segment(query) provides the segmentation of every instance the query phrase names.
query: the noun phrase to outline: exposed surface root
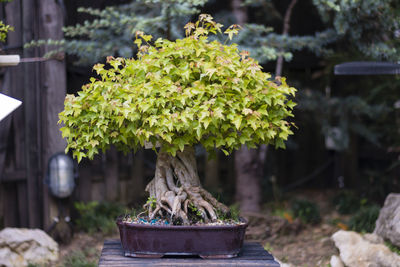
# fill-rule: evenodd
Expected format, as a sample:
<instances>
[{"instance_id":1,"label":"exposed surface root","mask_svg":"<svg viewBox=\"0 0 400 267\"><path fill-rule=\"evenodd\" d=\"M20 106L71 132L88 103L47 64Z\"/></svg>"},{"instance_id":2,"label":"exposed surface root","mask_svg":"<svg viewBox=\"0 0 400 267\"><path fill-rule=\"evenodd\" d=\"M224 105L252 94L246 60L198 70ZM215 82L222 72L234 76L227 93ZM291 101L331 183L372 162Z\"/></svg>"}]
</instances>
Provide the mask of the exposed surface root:
<instances>
[{"instance_id":1,"label":"exposed surface root","mask_svg":"<svg viewBox=\"0 0 400 267\"><path fill-rule=\"evenodd\" d=\"M190 214L201 217L204 222L215 221L217 218L218 211L226 214L230 211L226 206L218 201L207 191L201 187L200 181L197 172L196 161L193 148L185 148L184 152L178 152L175 158L161 151L158 155L155 176L147 185L146 190L150 196L150 201L143 206L147 211L151 220L158 214L164 216L170 216L171 220L185 225L190 224Z\"/></svg>"}]
</instances>

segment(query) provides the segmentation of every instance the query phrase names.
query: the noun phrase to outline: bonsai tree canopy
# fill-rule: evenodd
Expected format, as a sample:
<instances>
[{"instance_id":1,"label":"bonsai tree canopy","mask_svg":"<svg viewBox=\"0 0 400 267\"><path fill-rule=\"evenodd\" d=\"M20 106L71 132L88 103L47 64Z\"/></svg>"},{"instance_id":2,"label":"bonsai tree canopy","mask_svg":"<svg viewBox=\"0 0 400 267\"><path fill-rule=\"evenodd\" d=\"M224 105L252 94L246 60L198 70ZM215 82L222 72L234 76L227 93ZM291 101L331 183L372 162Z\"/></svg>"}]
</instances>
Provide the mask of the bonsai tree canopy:
<instances>
[{"instance_id":1,"label":"bonsai tree canopy","mask_svg":"<svg viewBox=\"0 0 400 267\"><path fill-rule=\"evenodd\" d=\"M220 149L227 155L244 144L251 148L259 144L269 144L284 148L284 142L292 132L286 118L292 116L293 103L287 96L294 96L296 89L287 85L284 78L271 79L271 75L262 71L262 67L244 51L239 51L236 44L223 44L216 40L210 42L208 35L221 33L222 25L213 21L212 16L202 14L196 23L189 23L185 26L186 38L173 41L160 38L151 43L153 37L137 31L135 44L139 45L137 59L107 58L108 65L97 64L93 67L99 78L92 77L89 84L84 85L78 96L66 95L65 108L60 114L60 121L66 125L60 130L69 143L66 151L71 149L78 161L85 157L91 158L101 150L105 151L111 144L123 151L135 150L150 142L158 155L155 176L146 188L152 200L145 205L151 219L158 214L171 216L177 221L188 225L190 209L196 210L199 217L205 221L218 219L218 214L226 214L229 210L202 188L197 172L193 145L201 144L209 153L214 153L215 149ZM239 25L232 25L224 31L228 42L239 30Z\"/></svg>"}]
</instances>

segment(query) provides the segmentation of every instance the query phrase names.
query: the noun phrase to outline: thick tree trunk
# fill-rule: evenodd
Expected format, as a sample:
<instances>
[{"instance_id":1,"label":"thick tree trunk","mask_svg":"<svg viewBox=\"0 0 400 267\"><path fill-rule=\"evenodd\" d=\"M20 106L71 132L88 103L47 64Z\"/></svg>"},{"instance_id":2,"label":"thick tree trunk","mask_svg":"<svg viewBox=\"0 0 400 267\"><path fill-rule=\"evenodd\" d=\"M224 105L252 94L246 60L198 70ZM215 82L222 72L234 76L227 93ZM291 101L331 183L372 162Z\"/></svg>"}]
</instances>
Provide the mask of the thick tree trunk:
<instances>
[{"instance_id":1,"label":"thick tree trunk","mask_svg":"<svg viewBox=\"0 0 400 267\"><path fill-rule=\"evenodd\" d=\"M239 203L240 209L243 212L259 212L260 208L261 198L261 193L260 182L262 177L264 161L266 152L264 148L254 149L249 149L245 146L241 146L243 147L235 153L235 161L236 183L236 199Z\"/></svg>"},{"instance_id":2,"label":"thick tree trunk","mask_svg":"<svg viewBox=\"0 0 400 267\"><path fill-rule=\"evenodd\" d=\"M231 6L232 12L234 15L239 25L243 26L243 24L247 22L248 18L247 14L247 10L246 6L243 6L243 1L241 0L231 0Z\"/></svg>"},{"instance_id":3,"label":"thick tree trunk","mask_svg":"<svg viewBox=\"0 0 400 267\"><path fill-rule=\"evenodd\" d=\"M260 204L261 194L260 185L265 155L265 146L261 148L261 151L247 148L246 146L242 146L242 148L235 152L235 163L236 185L236 200L239 204L241 211L260 211ZM236 18L238 24L242 25L246 23L248 18L246 8L242 4L243 0L232 0L231 3L232 11Z\"/></svg>"},{"instance_id":4,"label":"thick tree trunk","mask_svg":"<svg viewBox=\"0 0 400 267\"><path fill-rule=\"evenodd\" d=\"M196 161L193 148L186 147L183 152L177 152L176 158L164 152L159 152L157 160L155 176L146 187L146 191L150 194L150 199L154 199L156 203L148 202L144 206L148 211L150 219L154 218L157 215L166 216L170 216L173 221L178 221L184 224L190 224L189 217L189 207L194 207L201 215L202 219L206 222L216 220L218 211L226 214L230 211L226 206L219 202L208 192L201 186L197 171Z\"/></svg>"}]
</instances>

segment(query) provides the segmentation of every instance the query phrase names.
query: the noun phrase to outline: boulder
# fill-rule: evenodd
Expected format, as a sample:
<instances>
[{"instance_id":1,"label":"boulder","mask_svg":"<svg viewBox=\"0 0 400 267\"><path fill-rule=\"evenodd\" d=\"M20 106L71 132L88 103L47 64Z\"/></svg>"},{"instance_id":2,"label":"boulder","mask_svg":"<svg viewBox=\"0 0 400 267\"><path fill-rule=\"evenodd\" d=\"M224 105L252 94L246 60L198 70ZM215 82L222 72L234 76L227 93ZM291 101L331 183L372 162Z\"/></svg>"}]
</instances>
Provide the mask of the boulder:
<instances>
[{"instance_id":1,"label":"boulder","mask_svg":"<svg viewBox=\"0 0 400 267\"><path fill-rule=\"evenodd\" d=\"M279 263L280 267L293 267L295 266L289 263L284 263L275 258L275 262L276 261Z\"/></svg>"},{"instance_id":2,"label":"boulder","mask_svg":"<svg viewBox=\"0 0 400 267\"><path fill-rule=\"evenodd\" d=\"M387 240L390 240L391 243L399 247L400 247L400 193L392 193L387 196L384 205L380 212L379 216L376 222L376 226L374 232L376 234Z\"/></svg>"},{"instance_id":3,"label":"boulder","mask_svg":"<svg viewBox=\"0 0 400 267\"><path fill-rule=\"evenodd\" d=\"M384 244L384 241L382 237L377 235L373 233L367 233L363 235L363 238L371 243L378 244Z\"/></svg>"},{"instance_id":4,"label":"boulder","mask_svg":"<svg viewBox=\"0 0 400 267\"><path fill-rule=\"evenodd\" d=\"M364 238L359 234L355 232L349 231L340 230L332 235L332 238L336 246L340 252L340 257L344 264L349 267L400 267L400 256L395 253L391 252L389 248L382 244L373 243Z\"/></svg>"},{"instance_id":5,"label":"boulder","mask_svg":"<svg viewBox=\"0 0 400 267\"><path fill-rule=\"evenodd\" d=\"M330 266L333 267L344 267L344 265L342 261L338 256L334 255L333 254L330 260Z\"/></svg>"},{"instance_id":6,"label":"boulder","mask_svg":"<svg viewBox=\"0 0 400 267\"><path fill-rule=\"evenodd\" d=\"M4 248L0 248L0 267L10 267L14 266L18 267L21 266L25 266L28 264L27 263L22 256L17 254L12 251L7 247L2 247Z\"/></svg>"},{"instance_id":7,"label":"boulder","mask_svg":"<svg viewBox=\"0 0 400 267\"><path fill-rule=\"evenodd\" d=\"M0 267L24 267L31 263L32 264L42 265L51 262L57 261L58 257L58 244L42 230L38 229L8 228L4 228L0 233Z\"/></svg>"}]
</instances>

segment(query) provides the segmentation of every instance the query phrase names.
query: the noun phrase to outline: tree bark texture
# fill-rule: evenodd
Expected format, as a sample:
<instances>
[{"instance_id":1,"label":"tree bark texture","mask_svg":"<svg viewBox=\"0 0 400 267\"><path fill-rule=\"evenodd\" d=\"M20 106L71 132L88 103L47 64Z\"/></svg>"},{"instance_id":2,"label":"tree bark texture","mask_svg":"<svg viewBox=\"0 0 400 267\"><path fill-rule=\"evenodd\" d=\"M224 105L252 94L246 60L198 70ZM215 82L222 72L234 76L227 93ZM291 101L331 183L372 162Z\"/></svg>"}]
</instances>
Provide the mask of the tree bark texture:
<instances>
[{"instance_id":1,"label":"tree bark texture","mask_svg":"<svg viewBox=\"0 0 400 267\"><path fill-rule=\"evenodd\" d=\"M239 203L240 209L243 212L259 212L260 209L261 195L260 181L262 177L264 163L265 153L262 156L261 148L257 149L248 149L245 145L235 153L235 161L236 183L236 199Z\"/></svg>"},{"instance_id":2,"label":"tree bark texture","mask_svg":"<svg viewBox=\"0 0 400 267\"><path fill-rule=\"evenodd\" d=\"M262 178L262 173L265 155L265 145L261 150L249 149L245 146L242 146L242 148L235 152L235 165L236 187L235 199L239 204L241 212L248 211L254 211L256 212L260 210L260 201L261 197L260 182ZM242 6L243 0L232 0L231 3L232 11L238 23L242 25L247 22L248 17L246 8Z\"/></svg>"},{"instance_id":3,"label":"tree bark texture","mask_svg":"<svg viewBox=\"0 0 400 267\"><path fill-rule=\"evenodd\" d=\"M150 199L154 199L156 203L148 202L143 207L148 210L149 217L152 219L157 215L165 216L167 214L173 221L177 219L185 225L190 224L188 213L191 206L201 213L202 218L205 222L217 220L217 211L227 214L229 210L226 206L216 200L209 192L202 188L198 175L194 150L192 147L186 147L183 152L177 152L175 157L163 152L159 152L156 165L155 177L147 184L146 191L150 194Z\"/></svg>"},{"instance_id":4,"label":"tree bark texture","mask_svg":"<svg viewBox=\"0 0 400 267\"><path fill-rule=\"evenodd\" d=\"M243 2L242 0L231 0L231 8L234 15L236 19L238 24L242 26L246 23L248 19L247 10L246 6L242 6Z\"/></svg>"}]
</instances>

